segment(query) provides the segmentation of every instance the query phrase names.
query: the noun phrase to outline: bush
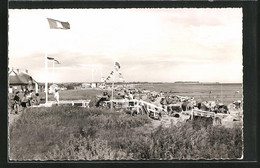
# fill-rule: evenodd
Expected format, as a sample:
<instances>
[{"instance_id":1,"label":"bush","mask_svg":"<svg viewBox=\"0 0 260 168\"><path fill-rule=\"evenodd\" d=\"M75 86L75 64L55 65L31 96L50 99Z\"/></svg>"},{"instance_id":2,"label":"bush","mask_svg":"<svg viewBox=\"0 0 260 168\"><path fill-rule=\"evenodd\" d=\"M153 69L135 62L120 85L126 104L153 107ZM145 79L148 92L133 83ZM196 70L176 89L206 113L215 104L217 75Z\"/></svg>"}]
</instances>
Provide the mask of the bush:
<instances>
[{"instance_id":1,"label":"bush","mask_svg":"<svg viewBox=\"0 0 260 168\"><path fill-rule=\"evenodd\" d=\"M31 108L21 115L20 119L9 128L10 138L10 148L9 155L11 160L80 160L114 160L121 159L125 160L154 159L201 159L240 158L242 155L242 130L239 128L225 128L208 125L201 121L197 120L185 123L182 123L177 126L173 125L169 128L164 128L160 126L151 132L144 130L148 127L152 127L151 119L146 116L137 115L133 116L122 113L101 109L91 108L87 109L78 107L53 107L51 108Z\"/></svg>"}]
</instances>

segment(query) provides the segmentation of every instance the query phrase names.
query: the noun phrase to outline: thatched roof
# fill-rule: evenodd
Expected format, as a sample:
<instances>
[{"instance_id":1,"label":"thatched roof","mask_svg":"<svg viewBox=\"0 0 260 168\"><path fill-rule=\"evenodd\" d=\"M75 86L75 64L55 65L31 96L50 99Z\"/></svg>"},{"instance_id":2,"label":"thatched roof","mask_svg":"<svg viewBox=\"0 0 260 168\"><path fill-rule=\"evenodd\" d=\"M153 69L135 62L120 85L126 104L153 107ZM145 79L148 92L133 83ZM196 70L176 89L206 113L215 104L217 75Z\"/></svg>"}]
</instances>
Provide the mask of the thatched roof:
<instances>
[{"instance_id":1,"label":"thatched roof","mask_svg":"<svg viewBox=\"0 0 260 168\"><path fill-rule=\"evenodd\" d=\"M37 83L31 76L25 73L21 72L19 73L12 70L9 74L9 84L12 85L25 85Z\"/></svg>"}]
</instances>

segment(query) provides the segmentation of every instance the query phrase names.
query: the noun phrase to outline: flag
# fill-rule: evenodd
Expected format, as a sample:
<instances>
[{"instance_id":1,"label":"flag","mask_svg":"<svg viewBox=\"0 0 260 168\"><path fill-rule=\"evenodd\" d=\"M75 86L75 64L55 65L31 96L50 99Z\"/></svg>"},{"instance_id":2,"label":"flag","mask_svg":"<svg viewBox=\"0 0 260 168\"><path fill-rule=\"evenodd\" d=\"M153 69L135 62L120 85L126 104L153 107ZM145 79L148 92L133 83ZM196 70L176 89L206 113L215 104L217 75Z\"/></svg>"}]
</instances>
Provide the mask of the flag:
<instances>
[{"instance_id":1,"label":"flag","mask_svg":"<svg viewBox=\"0 0 260 168\"><path fill-rule=\"evenodd\" d=\"M55 61L55 63L59 64L61 63L57 60L51 57L47 57L48 60Z\"/></svg>"},{"instance_id":2,"label":"flag","mask_svg":"<svg viewBox=\"0 0 260 168\"><path fill-rule=\"evenodd\" d=\"M121 77L123 77L121 72L118 72L118 76Z\"/></svg>"},{"instance_id":3,"label":"flag","mask_svg":"<svg viewBox=\"0 0 260 168\"><path fill-rule=\"evenodd\" d=\"M61 63L57 60L53 60L55 61L55 63L59 64Z\"/></svg>"},{"instance_id":4,"label":"flag","mask_svg":"<svg viewBox=\"0 0 260 168\"><path fill-rule=\"evenodd\" d=\"M50 29L66 29L64 30L69 29L70 29L70 24L68 22L64 22L56 20L49 18L47 18L47 19L49 23Z\"/></svg>"},{"instance_id":5,"label":"flag","mask_svg":"<svg viewBox=\"0 0 260 168\"><path fill-rule=\"evenodd\" d=\"M106 78L105 80L105 77L101 77L101 82L105 82Z\"/></svg>"},{"instance_id":6,"label":"flag","mask_svg":"<svg viewBox=\"0 0 260 168\"><path fill-rule=\"evenodd\" d=\"M115 69L118 71L120 69L120 65L119 62L115 62Z\"/></svg>"},{"instance_id":7,"label":"flag","mask_svg":"<svg viewBox=\"0 0 260 168\"><path fill-rule=\"evenodd\" d=\"M53 60L55 59L51 57L47 57L48 60Z\"/></svg>"}]
</instances>

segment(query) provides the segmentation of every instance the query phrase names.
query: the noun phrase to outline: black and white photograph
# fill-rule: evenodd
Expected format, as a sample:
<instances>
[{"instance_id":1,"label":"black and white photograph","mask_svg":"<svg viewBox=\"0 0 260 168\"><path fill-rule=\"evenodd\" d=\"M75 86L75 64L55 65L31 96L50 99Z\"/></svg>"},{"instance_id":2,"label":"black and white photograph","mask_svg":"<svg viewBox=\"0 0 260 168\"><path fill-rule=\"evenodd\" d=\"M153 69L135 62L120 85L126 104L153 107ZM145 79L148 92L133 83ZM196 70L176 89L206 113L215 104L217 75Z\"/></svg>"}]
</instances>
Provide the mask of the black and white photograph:
<instances>
[{"instance_id":1,"label":"black and white photograph","mask_svg":"<svg viewBox=\"0 0 260 168\"><path fill-rule=\"evenodd\" d=\"M8 160L13 161L54 161L153 160L242 160L244 156L243 123L243 56L242 52L243 32L243 8L130 8L86 9L8 9Z\"/></svg>"}]
</instances>

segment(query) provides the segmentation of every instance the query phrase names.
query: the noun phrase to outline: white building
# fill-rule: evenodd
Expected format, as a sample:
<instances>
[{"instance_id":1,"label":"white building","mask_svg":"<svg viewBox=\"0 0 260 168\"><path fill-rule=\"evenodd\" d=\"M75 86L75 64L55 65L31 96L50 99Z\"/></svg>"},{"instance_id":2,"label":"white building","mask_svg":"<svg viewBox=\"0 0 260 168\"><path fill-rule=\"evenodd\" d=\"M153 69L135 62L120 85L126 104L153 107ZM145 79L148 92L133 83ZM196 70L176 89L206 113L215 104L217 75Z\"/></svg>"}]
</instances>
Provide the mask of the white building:
<instances>
[{"instance_id":1,"label":"white building","mask_svg":"<svg viewBox=\"0 0 260 168\"><path fill-rule=\"evenodd\" d=\"M89 83L82 83L81 87L82 85L82 88L90 88L91 86L91 84Z\"/></svg>"}]
</instances>

